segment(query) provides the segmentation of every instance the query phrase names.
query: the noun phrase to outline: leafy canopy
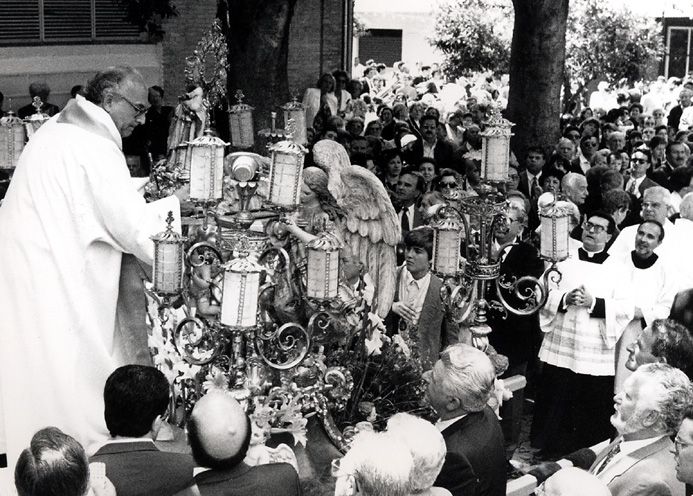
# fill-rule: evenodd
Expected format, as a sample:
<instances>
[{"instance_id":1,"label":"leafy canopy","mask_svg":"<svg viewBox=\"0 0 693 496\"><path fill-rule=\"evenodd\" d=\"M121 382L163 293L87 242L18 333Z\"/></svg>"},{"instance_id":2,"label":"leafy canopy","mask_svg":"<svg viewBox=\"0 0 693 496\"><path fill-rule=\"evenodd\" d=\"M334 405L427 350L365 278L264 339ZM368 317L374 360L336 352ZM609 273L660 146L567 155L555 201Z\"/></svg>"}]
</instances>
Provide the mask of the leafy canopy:
<instances>
[{"instance_id":1,"label":"leafy canopy","mask_svg":"<svg viewBox=\"0 0 693 496\"><path fill-rule=\"evenodd\" d=\"M615 81L625 78L631 81L639 80L644 77L648 67L655 63L664 52L661 24L654 19L636 15L624 8L617 9L600 0L571 0L566 39L566 67L569 79L576 79L585 84L592 80L599 78Z\"/></svg>"},{"instance_id":2,"label":"leafy canopy","mask_svg":"<svg viewBox=\"0 0 693 496\"><path fill-rule=\"evenodd\" d=\"M664 51L661 24L654 19L636 15L626 8L615 8L602 0L571 0L566 37L566 61L567 77L585 84L596 78L603 78L615 81L626 78L632 81L643 78L648 67L655 64ZM448 0L438 6L436 17L437 22L434 37L429 41L445 55L444 70L453 77L479 71L508 72L513 23L513 10L511 0Z\"/></svg>"},{"instance_id":3,"label":"leafy canopy","mask_svg":"<svg viewBox=\"0 0 693 496\"><path fill-rule=\"evenodd\" d=\"M509 67L512 26L512 8L508 0L450 0L446 3L441 3L437 8L435 33L430 42L445 55L444 71L449 75L454 77L463 75L473 71L492 71L507 72Z\"/></svg>"}]
</instances>

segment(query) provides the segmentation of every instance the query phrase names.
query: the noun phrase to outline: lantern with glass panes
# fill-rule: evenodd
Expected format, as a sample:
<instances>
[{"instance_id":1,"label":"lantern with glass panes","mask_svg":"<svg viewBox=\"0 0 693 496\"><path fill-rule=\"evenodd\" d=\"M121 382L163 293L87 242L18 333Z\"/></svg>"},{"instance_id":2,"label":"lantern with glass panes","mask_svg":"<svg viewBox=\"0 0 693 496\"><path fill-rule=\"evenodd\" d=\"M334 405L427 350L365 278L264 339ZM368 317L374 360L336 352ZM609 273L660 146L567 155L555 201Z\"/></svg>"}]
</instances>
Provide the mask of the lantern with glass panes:
<instances>
[{"instance_id":1,"label":"lantern with glass panes","mask_svg":"<svg viewBox=\"0 0 693 496\"><path fill-rule=\"evenodd\" d=\"M13 111L8 111L7 116L0 118L0 169L14 169L17 165L18 160L24 147L26 136L24 125L22 120L17 117Z\"/></svg>"},{"instance_id":2,"label":"lantern with glass panes","mask_svg":"<svg viewBox=\"0 0 693 496\"><path fill-rule=\"evenodd\" d=\"M169 211L166 221L167 225L166 230L152 237L154 244L154 257L152 283L154 292L165 297L171 297L179 294L183 290L184 270L184 262L185 250L184 246L186 239L178 233L174 231L173 227L174 219L172 211Z\"/></svg>"},{"instance_id":3,"label":"lantern with glass panes","mask_svg":"<svg viewBox=\"0 0 693 496\"><path fill-rule=\"evenodd\" d=\"M481 174L481 184L478 189L478 196L463 196L458 194L453 205L449 202L437 212L432 225L434 232L434 242L432 270L444 280L444 287L441 293L446 308L457 322L465 324L471 331L473 344L482 350L488 346L488 334L492 331L488 323L488 312L493 311L505 315L509 312L518 315L529 315L538 311L546 302L548 295L547 279L542 280L529 276L507 279L501 275L503 247L496 247L496 232L509 222L508 215L509 204L499 187L508 180L509 146L511 123L501 117L499 109L494 109L482 135ZM515 298L504 298L511 293ZM554 263L550 270L556 271Z\"/></svg>"},{"instance_id":4,"label":"lantern with glass panes","mask_svg":"<svg viewBox=\"0 0 693 496\"><path fill-rule=\"evenodd\" d=\"M235 105L230 106L228 112L229 126L231 138L231 144L234 148L245 149L254 147L253 107L243 102L244 94L239 88L234 95L237 101Z\"/></svg>"}]
</instances>

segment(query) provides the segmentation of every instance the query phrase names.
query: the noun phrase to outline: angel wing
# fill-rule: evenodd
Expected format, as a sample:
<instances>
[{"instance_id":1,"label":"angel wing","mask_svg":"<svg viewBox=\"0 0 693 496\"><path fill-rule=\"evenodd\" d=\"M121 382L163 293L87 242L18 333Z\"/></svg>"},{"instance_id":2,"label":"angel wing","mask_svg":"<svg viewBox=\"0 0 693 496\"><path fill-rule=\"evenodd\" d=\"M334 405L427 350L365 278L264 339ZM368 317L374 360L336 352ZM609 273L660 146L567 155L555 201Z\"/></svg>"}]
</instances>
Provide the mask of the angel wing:
<instances>
[{"instance_id":1,"label":"angel wing","mask_svg":"<svg viewBox=\"0 0 693 496\"><path fill-rule=\"evenodd\" d=\"M384 318L388 313L393 302L396 286L396 247L401 237L401 229L396 212L382 183L373 173L362 167L351 165L347 152L340 144L330 140L322 140L315 144L313 150L314 163L328 173L328 189L347 216L343 236L344 242L366 267L375 284L376 300L373 304L377 314Z\"/></svg>"}]
</instances>

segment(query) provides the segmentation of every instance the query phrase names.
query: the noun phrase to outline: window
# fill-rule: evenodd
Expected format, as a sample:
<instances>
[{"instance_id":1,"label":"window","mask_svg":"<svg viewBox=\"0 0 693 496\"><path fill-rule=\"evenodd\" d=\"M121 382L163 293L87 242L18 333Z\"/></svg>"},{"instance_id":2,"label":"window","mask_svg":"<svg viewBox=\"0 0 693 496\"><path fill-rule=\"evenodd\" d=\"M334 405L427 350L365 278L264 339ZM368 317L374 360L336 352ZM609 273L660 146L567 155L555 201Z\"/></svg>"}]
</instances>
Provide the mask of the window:
<instances>
[{"instance_id":1,"label":"window","mask_svg":"<svg viewBox=\"0 0 693 496\"><path fill-rule=\"evenodd\" d=\"M126 12L119 0L0 0L0 44L5 45L66 43L118 42L141 41L140 32L137 26L126 20Z\"/></svg>"}]
</instances>

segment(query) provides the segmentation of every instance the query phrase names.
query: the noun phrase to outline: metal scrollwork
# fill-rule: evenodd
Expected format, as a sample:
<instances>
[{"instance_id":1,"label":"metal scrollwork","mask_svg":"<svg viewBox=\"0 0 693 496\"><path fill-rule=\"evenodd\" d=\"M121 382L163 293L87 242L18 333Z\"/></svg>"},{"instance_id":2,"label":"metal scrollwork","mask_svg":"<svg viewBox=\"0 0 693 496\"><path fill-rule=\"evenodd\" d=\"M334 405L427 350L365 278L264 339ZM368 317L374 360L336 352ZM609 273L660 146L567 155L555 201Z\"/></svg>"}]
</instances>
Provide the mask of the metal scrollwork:
<instances>
[{"instance_id":1,"label":"metal scrollwork","mask_svg":"<svg viewBox=\"0 0 693 496\"><path fill-rule=\"evenodd\" d=\"M264 329L259 332L256 338L258 352L264 361L271 367L278 370L287 370L299 364L306 356L310 348L311 339L309 333L300 325L293 323L287 323L279 327L268 330Z\"/></svg>"},{"instance_id":2,"label":"metal scrollwork","mask_svg":"<svg viewBox=\"0 0 693 496\"><path fill-rule=\"evenodd\" d=\"M222 342L219 336L212 330L200 318L185 318L177 325L173 336L175 347L186 362L196 365L204 365L210 363L219 355L222 350Z\"/></svg>"}]
</instances>

